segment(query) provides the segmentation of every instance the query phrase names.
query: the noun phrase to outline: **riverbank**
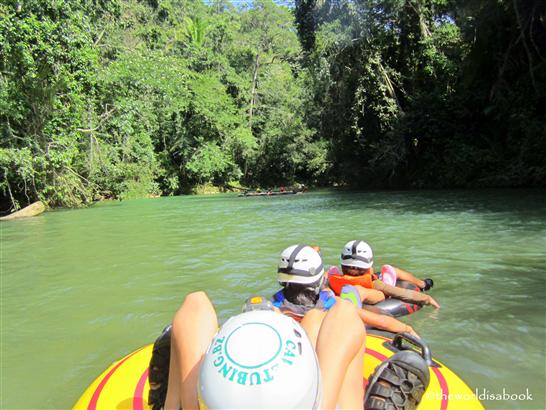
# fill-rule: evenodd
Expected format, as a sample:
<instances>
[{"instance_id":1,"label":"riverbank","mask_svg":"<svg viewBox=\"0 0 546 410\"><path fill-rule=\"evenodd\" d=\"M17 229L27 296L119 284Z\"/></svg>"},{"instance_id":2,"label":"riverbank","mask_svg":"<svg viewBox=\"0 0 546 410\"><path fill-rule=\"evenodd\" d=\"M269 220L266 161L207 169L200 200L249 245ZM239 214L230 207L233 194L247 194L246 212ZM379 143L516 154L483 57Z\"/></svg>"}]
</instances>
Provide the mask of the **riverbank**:
<instances>
[{"instance_id":1,"label":"riverbank","mask_svg":"<svg viewBox=\"0 0 546 410\"><path fill-rule=\"evenodd\" d=\"M377 189L359 189L346 185L334 184L330 186L316 186L308 187L300 183L297 189L305 188L302 192L309 193L327 191L343 193L386 193L406 193L410 195L420 194L448 192L475 192L478 194L483 194L503 192L520 192L524 193L533 192L546 195L546 188L539 187L533 188L511 188L507 187L471 188L445 189L441 188L433 189L435 188L423 189L419 188L395 189L375 188ZM134 195L127 198L123 198L102 197L96 198L93 202L75 207L51 207L45 204L45 212L52 210L63 210L92 207L94 204L113 202L121 202L129 200L148 199L155 199L169 197L177 197L205 195L216 195L230 193L234 193L242 194L246 192L266 193L272 188L254 187L250 188L237 184L233 184L218 186L210 184L203 184L195 187L183 194L172 196L154 194ZM0 220L13 214L0 212ZM280 190L280 188L275 188L274 193ZM288 187L287 190L293 190L293 187Z\"/></svg>"},{"instance_id":2,"label":"riverbank","mask_svg":"<svg viewBox=\"0 0 546 410\"><path fill-rule=\"evenodd\" d=\"M41 201L36 201L43 205L43 209L36 213L32 214L38 208L30 208L33 204L24 204L23 208L12 213L0 211L0 220L6 220L17 219L21 217L26 217L38 215L48 209L64 209L85 208L101 202L120 201L138 199L152 199L164 197L165 196L155 193L144 193L136 191L126 195L122 195L118 197L110 195L99 195L91 202L78 204L78 206L71 207L55 206L50 206ZM247 187L242 185L237 182L233 182L228 184L223 185L203 184L197 185L180 194L180 196L193 195L210 195L227 193L231 192L235 193L254 192L268 192L272 188L258 187ZM300 188L304 184L297 184ZM294 189L291 186L288 190ZM276 191L281 188L275 188ZM16 214L21 216L12 216ZM24 213L22 209L26 209Z\"/></svg>"}]
</instances>

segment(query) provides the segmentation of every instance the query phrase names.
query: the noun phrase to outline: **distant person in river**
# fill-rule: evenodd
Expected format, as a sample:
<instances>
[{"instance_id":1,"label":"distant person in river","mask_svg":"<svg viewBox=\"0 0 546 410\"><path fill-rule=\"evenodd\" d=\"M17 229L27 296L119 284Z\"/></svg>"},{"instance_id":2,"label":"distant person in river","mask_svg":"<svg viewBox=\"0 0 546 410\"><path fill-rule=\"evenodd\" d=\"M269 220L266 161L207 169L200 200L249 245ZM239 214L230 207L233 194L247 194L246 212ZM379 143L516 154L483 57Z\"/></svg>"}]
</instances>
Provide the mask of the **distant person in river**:
<instances>
[{"instance_id":1,"label":"distant person in river","mask_svg":"<svg viewBox=\"0 0 546 410\"><path fill-rule=\"evenodd\" d=\"M327 285L326 277L322 257L319 252L320 248L306 245L292 245L284 250L281 254L278 269L277 279L282 287L272 298L273 304L285 314L297 320L301 320L310 309L319 309L326 312L333 307L339 299ZM419 337L412 327L388 315L362 310L361 296L356 288L350 285L339 292L341 299L349 299L360 308L356 311L364 324L383 330L395 333L406 332L414 336Z\"/></svg>"},{"instance_id":2,"label":"distant person in river","mask_svg":"<svg viewBox=\"0 0 546 410\"><path fill-rule=\"evenodd\" d=\"M342 250L341 257L341 273L337 267L332 267L328 272L329 285L337 295L341 294L343 287L347 285L353 285L357 290L362 301L366 304L376 304L388 297L399 299L405 302L421 305L429 305L439 308L438 302L429 295L421 292L395 286L397 280L403 280L412 283L420 289L426 291L433 287L432 279L420 280L407 271L387 265L382 266L381 273L377 274L373 272L373 253L371 248L366 242L359 240L352 240L347 243Z\"/></svg>"},{"instance_id":3,"label":"distant person in river","mask_svg":"<svg viewBox=\"0 0 546 410\"><path fill-rule=\"evenodd\" d=\"M218 330L218 319L212 303L203 291L188 294L174 317L171 327L156 341L149 370L150 390L149 403L153 409L284 408L326 409L345 408L374 410L387 409L416 409L430 381L429 369L423 358L414 351L400 351L377 367L370 378L365 395L362 374L366 334L353 303L341 301L326 312L316 309L307 312L300 324L277 311L271 306L251 298L245 305L242 313L232 317ZM159 377L166 366L160 366L160 344L164 351L163 358L168 357L168 378Z\"/></svg>"}]
</instances>

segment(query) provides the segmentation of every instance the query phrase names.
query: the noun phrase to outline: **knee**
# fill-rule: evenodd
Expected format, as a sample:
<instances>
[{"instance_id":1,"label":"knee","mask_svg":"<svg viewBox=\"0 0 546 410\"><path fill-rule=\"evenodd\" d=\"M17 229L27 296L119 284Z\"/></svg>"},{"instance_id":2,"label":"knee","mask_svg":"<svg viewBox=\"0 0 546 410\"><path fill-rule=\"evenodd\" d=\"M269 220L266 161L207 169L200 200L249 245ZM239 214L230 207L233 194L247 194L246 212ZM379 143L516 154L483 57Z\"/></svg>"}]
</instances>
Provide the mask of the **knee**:
<instances>
[{"instance_id":1,"label":"knee","mask_svg":"<svg viewBox=\"0 0 546 410\"><path fill-rule=\"evenodd\" d=\"M210 303L210 299L209 299L207 294L203 291L198 291L190 293L185 297L182 306L186 305L191 306L198 306L204 303Z\"/></svg>"},{"instance_id":2,"label":"knee","mask_svg":"<svg viewBox=\"0 0 546 410\"><path fill-rule=\"evenodd\" d=\"M385 300L385 295L383 292L375 290L373 290L374 292L373 298L376 302L374 303L378 303L381 302Z\"/></svg>"},{"instance_id":3,"label":"knee","mask_svg":"<svg viewBox=\"0 0 546 410\"><path fill-rule=\"evenodd\" d=\"M192 317L210 309L212 305L206 293L202 291L197 291L186 295L182 304L176 313L173 322L177 322L180 318L185 317Z\"/></svg>"},{"instance_id":4,"label":"knee","mask_svg":"<svg viewBox=\"0 0 546 410\"><path fill-rule=\"evenodd\" d=\"M331 312L337 322L343 323L345 328L350 332L354 332L358 334L365 332L365 328L363 323L358 314L357 307L353 304L349 302L344 300L340 300L335 304L331 310Z\"/></svg>"},{"instance_id":5,"label":"knee","mask_svg":"<svg viewBox=\"0 0 546 410\"><path fill-rule=\"evenodd\" d=\"M351 318L357 316L357 311L355 305L349 301L345 300L338 300L334 305L331 310L333 315L339 316L343 318Z\"/></svg>"},{"instance_id":6,"label":"knee","mask_svg":"<svg viewBox=\"0 0 546 410\"><path fill-rule=\"evenodd\" d=\"M361 298L364 303L371 304L375 304L381 302L385 300L385 296L383 292L374 289L360 288L360 292Z\"/></svg>"}]
</instances>

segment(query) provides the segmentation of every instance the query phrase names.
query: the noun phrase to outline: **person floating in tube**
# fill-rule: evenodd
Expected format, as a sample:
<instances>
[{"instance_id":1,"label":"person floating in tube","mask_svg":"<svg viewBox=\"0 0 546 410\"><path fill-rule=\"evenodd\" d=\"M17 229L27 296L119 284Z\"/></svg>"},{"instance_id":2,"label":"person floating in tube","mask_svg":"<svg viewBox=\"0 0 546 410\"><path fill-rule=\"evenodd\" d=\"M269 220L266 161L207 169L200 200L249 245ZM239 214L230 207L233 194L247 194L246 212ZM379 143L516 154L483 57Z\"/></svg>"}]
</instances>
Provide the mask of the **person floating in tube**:
<instances>
[{"instance_id":1,"label":"person floating in tube","mask_svg":"<svg viewBox=\"0 0 546 410\"><path fill-rule=\"evenodd\" d=\"M388 297L399 299L405 302L421 305L430 305L436 308L440 308L438 302L428 294L394 286L397 280L403 280L414 284L422 290L426 291L433 287L432 279L420 280L407 271L387 265L383 266L380 274L373 273L373 253L371 248L366 242L359 240L351 240L343 247L341 255L341 264L342 272L335 266L330 268L328 272L329 285L336 295L340 295L344 286L351 285L356 288L362 301L366 304L376 304Z\"/></svg>"},{"instance_id":2,"label":"person floating in tube","mask_svg":"<svg viewBox=\"0 0 546 410\"><path fill-rule=\"evenodd\" d=\"M272 296L273 305L281 310L285 314L298 321L302 319L309 310L316 309L326 312L339 300L332 290L328 288L320 248L306 245L292 245L284 250L281 254L278 269L277 279L282 288ZM419 337L412 327L388 315L362 310L362 300L356 287L347 284L340 293L341 298L350 300L358 307L357 314L366 325L394 333L406 332L414 336Z\"/></svg>"}]
</instances>

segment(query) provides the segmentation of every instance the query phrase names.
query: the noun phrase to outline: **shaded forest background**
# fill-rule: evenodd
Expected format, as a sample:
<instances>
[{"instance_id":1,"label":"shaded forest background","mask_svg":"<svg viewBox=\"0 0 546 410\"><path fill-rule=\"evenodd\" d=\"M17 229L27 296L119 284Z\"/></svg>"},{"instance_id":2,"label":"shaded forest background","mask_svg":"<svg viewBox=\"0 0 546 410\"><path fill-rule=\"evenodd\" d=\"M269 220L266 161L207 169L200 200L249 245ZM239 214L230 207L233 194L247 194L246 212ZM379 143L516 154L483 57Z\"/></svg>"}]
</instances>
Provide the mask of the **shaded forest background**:
<instances>
[{"instance_id":1,"label":"shaded forest background","mask_svg":"<svg viewBox=\"0 0 546 410\"><path fill-rule=\"evenodd\" d=\"M6 212L40 199L52 206L80 206L102 198L121 198L188 193L206 185L265 187L303 183L316 186L342 185L368 188L513 187L546 185L546 2L542 0L321 0L297 0L289 7L262 0L244 5L237 1L161 0L3 0L0 4L0 210Z\"/></svg>"}]
</instances>

